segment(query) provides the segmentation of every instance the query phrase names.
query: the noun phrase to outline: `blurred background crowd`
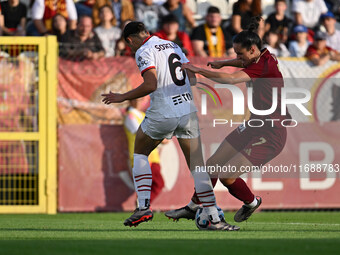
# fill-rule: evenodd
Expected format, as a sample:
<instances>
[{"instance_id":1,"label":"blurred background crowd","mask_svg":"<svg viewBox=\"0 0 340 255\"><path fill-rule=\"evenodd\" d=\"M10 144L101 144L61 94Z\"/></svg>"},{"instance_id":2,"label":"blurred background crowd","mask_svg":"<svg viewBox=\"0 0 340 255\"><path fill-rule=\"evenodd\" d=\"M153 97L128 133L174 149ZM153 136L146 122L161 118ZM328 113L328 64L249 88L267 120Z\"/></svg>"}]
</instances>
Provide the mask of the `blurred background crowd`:
<instances>
[{"instance_id":1,"label":"blurred background crowd","mask_svg":"<svg viewBox=\"0 0 340 255\"><path fill-rule=\"evenodd\" d=\"M57 36L60 47L59 53L61 57L76 61L87 59L98 59L103 57L124 56L134 56L132 52L121 37L122 30L128 22L135 20L144 22L150 33L177 43L188 56L236 57L231 44L233 36L247 28L253 17L263 16L258 32L266 47L274 54L279 57L307 57L316 65L322 65L330 59L340 61L340 55L340 1L336 0L77 0L9 0L0 2L0 36L43 36L52 34Z\"/></svg>"}]
</instances>

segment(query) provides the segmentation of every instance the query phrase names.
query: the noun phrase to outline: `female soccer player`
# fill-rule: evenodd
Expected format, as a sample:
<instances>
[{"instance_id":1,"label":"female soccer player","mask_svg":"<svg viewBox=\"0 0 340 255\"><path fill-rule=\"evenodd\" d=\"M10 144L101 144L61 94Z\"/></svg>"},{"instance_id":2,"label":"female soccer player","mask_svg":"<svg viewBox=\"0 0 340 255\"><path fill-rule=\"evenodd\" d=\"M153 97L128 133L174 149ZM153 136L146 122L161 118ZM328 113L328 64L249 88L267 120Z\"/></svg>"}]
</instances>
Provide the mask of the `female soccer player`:
<instances>
[{"instance_id":1,"label":"female soccer player","mask_svg":"<svg viewBox=\"0 0 340 255\"><path fill-rule=\"evenodd\" d=\"M190 70L191 72L200 74L216 82L227 84L236 84L244 82L253 87L253 93L252 98L254 108L258 110L266 110L271 108L272 104L272 88L278 88L278 104L276 109L272 114L264 116L259 116L252 113L249 120L243 125L241 125L226 137L217 150L207 161L207 166L214 166L218 165L222 167L227 164L231 166L235 166L238 170L236 173L220 175L219 178L223 185L228 188L231 195L244 202L243 207L236 212L234 219L237 223L248 219L251 215L261 204L261 198L254 195L243 180L238 177L242 174L241 167L262 166L278 155L284 147L287 135L286 128L281 125L282 119L292 119L287 110L287 116L282 116L281 111L281 89L284 85L283 77L278 67L278 61L266 48L262 49L262 42L258 34L254 32L258 27L258 19L257 22L252 23L249 29L241 32L234 38L233 47L237 55L236 59L222 61L210 62L207 64L216 70L224 66L231 66L243 68L243 69L232 74L212 71L196 67L190 64L183 64L182 69ZM193 219L198 206L199 200L195 194L187 206L174 210L166 212L166 216L175 219L184 218ZM273 121L264 121L263 127L251 127L248 122L256 119L265 120L269 119ZM212 179L213 186L217 180Z\"/></svg>"},{"instance_id":2,"label":"female soccer player","mask_svg":"<svg viewBox=\"0 0 340 255\"><path fill-rule=\"evenodd\" d=\"M165 138L169 139L173 136L177 137L195 182L195 188L206 212L210 217L209 230L224 230L231 231L240 229L220 220L216 206L216 201L209 175L204 171L195 171L196 166L204 167L196 109L194 105L189 79L195 80L195 74L189 71L185 72L180 70L181 64L189 62L178 45L170 41L163 40L155 36L150 36L142 22L130 22L124 29L123 36L130 48L136 52L136 61L143 77L144 81L139 87L123 94L112 93L104 94L103 102L107 104L120 102L135 99L150 94L151 102L144 119L136 134L134 153L133 177L139 206L131 216L125 220L124 225L129 226L135 226L142 222L152 220L153 214L149 207L152 178L152 174L148 160L149 155Z\"/></svg>"}]
</instances>

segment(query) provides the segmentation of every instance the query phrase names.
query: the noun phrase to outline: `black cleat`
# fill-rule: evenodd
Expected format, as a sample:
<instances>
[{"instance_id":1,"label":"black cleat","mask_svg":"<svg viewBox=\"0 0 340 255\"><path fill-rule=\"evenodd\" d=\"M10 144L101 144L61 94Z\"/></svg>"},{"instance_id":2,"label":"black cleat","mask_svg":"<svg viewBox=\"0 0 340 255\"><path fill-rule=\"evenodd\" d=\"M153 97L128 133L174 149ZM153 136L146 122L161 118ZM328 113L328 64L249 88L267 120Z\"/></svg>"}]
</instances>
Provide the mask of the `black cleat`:
<instances>
[{"instance_id":1,"label":"black cleat","mask_svg":"<svg viewBox=\"0 0 340 255\"><path fill-rule=\"evenodd\" d=\"M140 223L149 221L153 219L153 214L152 210L148 208L141 210L140 210L137 208L134 212L129 218L124 221L124 225L127 226L138 226Z\"/></svg>"},{"instance_id":2,"label":"black cleat","mask_svg":"<svg viewBox=\"0 0 340 255\"><path fill-rule=\"evenodd\" d=\"M194 220L196 212L199 207L198 206L196 210L193 210L191 209L187 206L183 207L178 209L172 210L165 212L165 216L169 218L169 219L173 219L178 221L178 220L182 218L190 220Z\"/></svg>"},{"instance_id":3,"label":"black cleat","mask_svg":"<svg viewBox=\"0 0 340 255\"><path fill-rule=\"evenodd\" d=\"M221 221L217 223L212 223L210 220L210 222L207 228L206 228L207 230L220 231L236 231L240 230L240 227L233 225L229 224L226 222Z\"/></svg>"},{"instance_id":4,"label":"black cleat","mask_svg":"<svg viewBox=\"0 0 340 255\"><path fill-rule=\"evenodd\" d=\"M241 222L247 220L257 208L261 205L262 201L261 197L257 196L256 198L257 202L257 205L255 207L251 208L245 205L242 206L236 213L234 217L234 221L237 222Z\"/></svg>"}]
</instances>

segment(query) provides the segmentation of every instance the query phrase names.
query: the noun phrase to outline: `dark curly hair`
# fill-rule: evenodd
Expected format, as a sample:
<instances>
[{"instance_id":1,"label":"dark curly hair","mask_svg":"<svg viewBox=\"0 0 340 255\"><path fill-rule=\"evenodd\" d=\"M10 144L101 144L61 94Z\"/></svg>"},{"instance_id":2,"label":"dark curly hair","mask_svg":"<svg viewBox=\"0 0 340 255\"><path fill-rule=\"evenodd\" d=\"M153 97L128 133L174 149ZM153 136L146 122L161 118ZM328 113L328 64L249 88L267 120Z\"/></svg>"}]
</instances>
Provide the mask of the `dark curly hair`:
<instances>
[{"instance_id":1,"label":"dark curly hair","mask_svg":"<svg viewBox=\"0 0 340 255\"><path fill-rule=\"evenodd\" d=\"M136 35L142 32L147 32L147 30L142 22L133 21L129 23L125 26L123 33L123 36L125 40L126 41L129 36L132 35Z\"/></svg>"}]
</instances>

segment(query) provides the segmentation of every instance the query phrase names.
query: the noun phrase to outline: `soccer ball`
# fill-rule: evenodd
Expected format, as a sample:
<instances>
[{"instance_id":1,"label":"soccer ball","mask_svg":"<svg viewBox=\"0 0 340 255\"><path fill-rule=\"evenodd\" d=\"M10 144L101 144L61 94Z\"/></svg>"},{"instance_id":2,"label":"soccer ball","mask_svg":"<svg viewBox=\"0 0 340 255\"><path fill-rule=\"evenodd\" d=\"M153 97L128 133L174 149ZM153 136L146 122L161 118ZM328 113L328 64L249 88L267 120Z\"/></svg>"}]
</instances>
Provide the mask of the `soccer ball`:
<instances>
[{"instance_id":1,"label":"soccer ball","mask_svg":"<svg viewBox=\"0 0 340 255\"><path fill-rule=\"evenodd\" d=\"M203 230L207 228L209 224L209 216L205 211L203 207L199 207L197 211L196 212L195 219L195 223L198 229ZM219 217L221 221L225 221L224 214L223 210L220 207L216 206L217 208Z\"/></svg>"}]
</instances>

